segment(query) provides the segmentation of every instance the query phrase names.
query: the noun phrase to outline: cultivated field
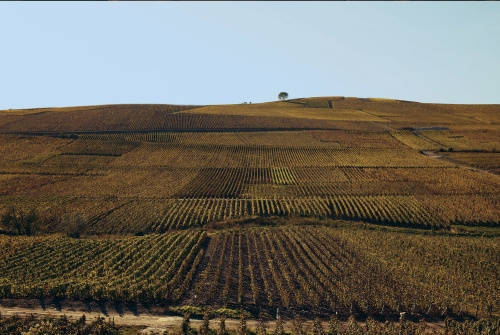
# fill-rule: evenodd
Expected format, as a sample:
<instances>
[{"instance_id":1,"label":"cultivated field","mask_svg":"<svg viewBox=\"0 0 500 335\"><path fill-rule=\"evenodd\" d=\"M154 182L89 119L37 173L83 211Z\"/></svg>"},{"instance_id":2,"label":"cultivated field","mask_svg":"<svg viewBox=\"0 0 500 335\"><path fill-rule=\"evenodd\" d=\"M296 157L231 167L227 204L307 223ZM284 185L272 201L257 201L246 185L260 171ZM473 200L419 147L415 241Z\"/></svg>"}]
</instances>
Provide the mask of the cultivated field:
<instances>
[{"instance_id":1,"label":"cultivated field","mask_svg":"<svg viewBox=\"0 0 500 335\"><path fill-rule=\"evenodd\" d=\"M0 298L50 298L118 303L162 304L182 303L186 305L236 308L243 307L251 312L272 311L278 306L284 315L291 316L301 311L325 316L336 312L340 315L358 314L362 315L397 316L401 311L438 318L444 315L488 315L495 307L498 279L497 266L500 261L500 249L495 240L472 237L429 236L393 231L385 232L360 229L345 223L337 223L337 228L321 225L237 228L207 233L199 231L152 234L137 237L97 238L84 238L76 239L58 235L35 237L4 237L0 238L1 258Z\"/></svg>"},{"instance_id":2,"label":"cultivated field","mask_svg":"<svg viewBox=\"0 0 500 335\"><path fill-rule=\"evenodd\" d=\"M202 106L146 105L113 105L0 111L0 299L54 299L172 307L244 309L255 316L264 311L273 314L277 307L283 315L362 317L397 318L401 312L434 319L499 316L500 152L500 105L460 105L428 104L395 100L325 97L256 104Z\"/></svg>"}]
</instances>

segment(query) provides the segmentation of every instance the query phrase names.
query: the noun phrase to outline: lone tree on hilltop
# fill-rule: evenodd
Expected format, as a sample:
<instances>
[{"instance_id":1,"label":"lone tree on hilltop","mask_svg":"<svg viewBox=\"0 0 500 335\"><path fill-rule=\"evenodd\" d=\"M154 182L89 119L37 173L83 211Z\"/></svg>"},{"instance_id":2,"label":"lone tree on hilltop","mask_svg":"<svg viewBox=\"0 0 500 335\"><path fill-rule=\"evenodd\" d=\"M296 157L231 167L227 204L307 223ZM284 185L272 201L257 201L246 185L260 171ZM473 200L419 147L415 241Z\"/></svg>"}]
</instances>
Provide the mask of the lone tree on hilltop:
<instances>
[{"instance_id":1,"label":"lone tree on hilltop","mask_svg":"<svg viewBox=\"0 0 500 335\"><path fill-rule=\"evenodd\" d=\"M282 100L286 100L288 97L288 93L286 92L280 92L278 96L279 99Z\"/></svg>"}]
</instances>

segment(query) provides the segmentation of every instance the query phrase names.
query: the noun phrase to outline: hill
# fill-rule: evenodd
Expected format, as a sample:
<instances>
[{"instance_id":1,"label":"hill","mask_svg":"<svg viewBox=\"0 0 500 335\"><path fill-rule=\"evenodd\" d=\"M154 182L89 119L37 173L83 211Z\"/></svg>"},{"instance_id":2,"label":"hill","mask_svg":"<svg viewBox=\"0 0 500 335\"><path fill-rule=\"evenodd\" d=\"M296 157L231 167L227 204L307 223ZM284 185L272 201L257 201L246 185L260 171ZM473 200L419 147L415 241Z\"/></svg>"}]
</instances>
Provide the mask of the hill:
<instances>
[{"instance_id":1,"label":"hill","mask_svg":"<svg viewBox=\"0 0 500 335\"><path fill-rule=\"evenodd\" d=\"M152 231L161 232L169 229L203 224L213 221L256 215L317 215L387 224L429 227L443 227L452 224L479 225L496 225L499 219L498 202L499 177L476 169L498 172L500 160L499 105L440 105L390 100L332 97L291 100L286 102L195 107L166 105L114 105L0 112L0 119L17 118L0 124L0 150L2 154L0 188L3 210L14 204L63 217L65 213L78 212L88 221L88 232L103 233ZM438 151L440 158L423 155L421 151ZM58 224L52 223L48 229L59 232Z\"/></svg>"},{"instance_id":2,"label":"hill","mask_svg":"<svg viewBox=\"0 0 500 335\"><path fill-rule=\"evenodd\" d=\"M253 314L280 308L287 317L299 313L310 316L332 314L395 317L402 311L431 318L482 316L498 313L496 298L500 286L498 240L500 221L500 105L465 105L433 104L374 98L323 97L254 104L199 106L153 105L113 105L0 111L0 211L1 221L0 299L41 298L161 305L243 308Z\"/></svg>"},{"instance_id":3,"label":"hill","mask_svg":"<svg viewBox=\"0 0 500 335\"><path fill-rule=\"evenodd\" d=\"M499 120L500 105L459 105L422 103L383 99L367 99L343 97L328 97L324 98L295 99L284 102L276 102L253 104L203 106L161 105L111 105L0 111L0 132L73 132L118 131L147 131L204 130L285 129L303 129L384 130L388 128L395 130L410 127L421 127L438 126L459 129L467 128L475 130L479 127L483 129L494 129Z\"/></svg>"}]
</instances>

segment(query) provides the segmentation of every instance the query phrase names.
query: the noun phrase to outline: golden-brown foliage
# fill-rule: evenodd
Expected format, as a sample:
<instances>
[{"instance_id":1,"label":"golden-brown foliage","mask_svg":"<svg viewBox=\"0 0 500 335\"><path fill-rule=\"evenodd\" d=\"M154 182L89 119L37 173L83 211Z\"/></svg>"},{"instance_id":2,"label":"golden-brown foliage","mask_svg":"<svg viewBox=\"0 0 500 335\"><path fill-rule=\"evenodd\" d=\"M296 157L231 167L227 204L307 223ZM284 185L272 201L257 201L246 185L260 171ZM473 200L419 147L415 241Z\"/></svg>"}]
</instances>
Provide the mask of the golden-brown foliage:
<instances>
[{"instance_id":1,"label":"golden-brown foliage","mask_svg":"<svg viewBox=\"0 0 500 335\"><path fill-rule=\"evenodd\" d=\"M326 215L391 224L445 225L452 223L497 225L499 221L498 206L500 180L497 176L463 169L456 165L471 165L481 169L498 170L497 156L492 151L498 142L498 131L491 125L497 118L499 105L436 105L385 99L369 99L327 97L258 104L210 106L132 105L112 105L0 112L1 116L15 116L19 120L0 124L0 130L39 131L87 130L91 132L71 138L0 135L0 214L9 206L16 205L59 216L76 211L89 220L91 232L133 232L176 228L250 215ZM446 159L423 155L418 150L448 149L453 146L453 152L442 152ZM487 153L460 152L456 150L491 150ZM140 132L108 133L114 130L141 130ZM437 125L451 130L424 130ZM61 225L54 223L53 230L58 231ZM199 132L208 129L220 132ZM400 130L403 126L415 130Z\"/></svg>"},{"instance_id":2,"label":"golden-brown foliage","mask_svg":"<svg viewBox=\"0 0 500 335\"><path fill-rule=\"evenodd\" d=\"M390 231L349 230L295 226L291 227L250 229L241 231L220 232L212 236L203 261L202 270L186 303L193 304L266 306L271 309L281 307L284 313L298 308L319 312L327 310L344 315L356 314L383 315L398 315L402 311L414 316L421 315L441 317L458 313L468 313L472 315L487 316L489 308L495 308L495 299L499 292L500 279L497 267L499 261L498 238L492 239L440 236L399 233Z\"/></svg>"}]
</instances>

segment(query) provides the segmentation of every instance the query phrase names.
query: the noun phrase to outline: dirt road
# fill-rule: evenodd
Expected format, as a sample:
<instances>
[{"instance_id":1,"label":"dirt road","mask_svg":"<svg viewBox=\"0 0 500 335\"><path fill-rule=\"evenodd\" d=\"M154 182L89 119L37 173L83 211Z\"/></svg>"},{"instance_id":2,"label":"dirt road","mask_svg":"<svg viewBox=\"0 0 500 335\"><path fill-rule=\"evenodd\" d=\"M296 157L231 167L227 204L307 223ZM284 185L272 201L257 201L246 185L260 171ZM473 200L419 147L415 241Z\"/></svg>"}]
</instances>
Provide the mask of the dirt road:
<instances>
[{"instance_id":1,"label":"dirt road","mask_svg":"<svg viewBox=\"0 0 500 335\"><path fill-rule=\"evenodd\" d=\"M88 321L94 320L101 316L117 325L130 326L145 326L143 332L159 332L177 330L180 328L182 317L178 316L169 316L146 313L135 314L130 312L119 313L115 310L107 309L106 314L99 311L81 311L70 308L63 308L57 309L53 307L44 308L38 307L29 308L25 307L0 306L0 312L2 316L15 316L26 317L32 315L39 317L49 316L56 317L65 316L71 319L77 319L84 315ZM226 319L226 328L237 330L241 321L237 319ZM190 325L194 328L198 328L202 325L202 320L190 319ZM220 323L216 318L210 321L210 329L218 329ZM247 320L248 329L255 330L257 326L257 321L253 320ZM274 329L275 321L266 322L268 329ZM285 322L285 328L291 330L292 322ZM304 328L308 328L312 329L312 322L307 322ZM326 321L323 327L327 327Z\"/></svg>"},{"instance_id":2,"label":"dirt road","mask_svg":"<svg viewBox=\"0 0 500 335\"><path fill-rule=\"evenodd\" d=\"M71 319L77 319L84 315L88 321L94 320L100 317L121 326L132 326L142 328L141 333L146 334L178 331L180 328L182 317L178 316L169 316L146 313L135 314L130 312L119 313L114 310L107 310L105 314L99 311L81 311L70 308L63 308L57 309L53 307L42 308L40 307L18 307L4 306L0 305L0 312L2 316L15 316L26 317L32 315L39 317L49 316L56 317L65 316ZM239 319L226 319L226 328L232 330L238 330L240 323ZM257 320L247 320L247 325L248 329L255 331L257 327ZM203 320L191 319L190 323L191 327L199 329ZM219 329L219 319L214 319L210 321L210 329ZM306 321L303 328L308 332L312 332L313 321ZM291 320L284 322L285 331L291 332L293 326ZM438 329L443 327L442 323L428 323L428 328L433 329ZM266 325L269 332L275 328L275 321L267 321ZM328 323L323 321L323 328L328 330Z\"/></svg>"}]
</instances>

